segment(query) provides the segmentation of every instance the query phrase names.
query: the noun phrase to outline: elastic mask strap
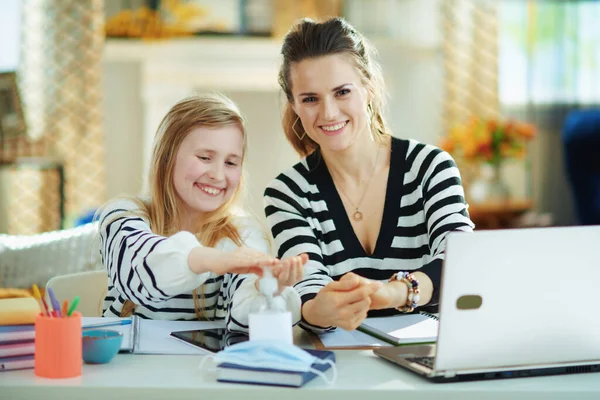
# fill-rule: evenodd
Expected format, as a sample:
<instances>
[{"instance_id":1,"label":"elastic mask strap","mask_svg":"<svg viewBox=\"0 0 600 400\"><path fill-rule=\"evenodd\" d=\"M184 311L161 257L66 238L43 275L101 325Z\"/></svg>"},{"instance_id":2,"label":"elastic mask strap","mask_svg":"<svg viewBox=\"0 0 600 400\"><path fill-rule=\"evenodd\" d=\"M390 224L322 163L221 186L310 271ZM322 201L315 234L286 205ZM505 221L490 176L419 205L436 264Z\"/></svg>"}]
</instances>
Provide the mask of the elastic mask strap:
<instances>
[{"instance_id":1,"label":"elastic mask strap","mask_svg":"<svg viewBox=\"0 0 600 400\"><path fill-rule=\"evenodd\" d=\"M214 361L214 359L215 357L211 355L205 355L201 360L201 361L198 366L198 369L203 369L203 367L207 360L209 360L209 359ZM216 369L216 363L213 367L205 369L211 371L217 370Z\"/></svg>"},{"instance_id":2,"label":"elastic mask strap","mask_svg":"<svg viewBox=\"0 0 600 400\"><path fill-rule=\"evenodd\" d=\"M337 369L335 363L331 360L319 360L318 363L325 364L330 364L331 366L332 375L331 379L327 377L327 375L323 372L319 370L312 368L309 369L309 371L315 374L324 380L325 383L330 386L337 380Z\"/></svg>"}]
</instances>

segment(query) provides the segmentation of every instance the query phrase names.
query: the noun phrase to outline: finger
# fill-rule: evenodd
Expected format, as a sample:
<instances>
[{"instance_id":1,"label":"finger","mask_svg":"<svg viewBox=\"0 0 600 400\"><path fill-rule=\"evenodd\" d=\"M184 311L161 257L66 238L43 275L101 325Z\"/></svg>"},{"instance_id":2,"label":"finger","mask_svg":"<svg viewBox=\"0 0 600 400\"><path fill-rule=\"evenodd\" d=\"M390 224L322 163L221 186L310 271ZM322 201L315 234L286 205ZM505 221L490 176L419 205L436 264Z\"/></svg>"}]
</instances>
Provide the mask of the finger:
<instances>
[{"instance_id":1,"label":"finger","mask_svg":"<svg viewBox=\"0 0 600 400\"><path fill-rule=\"evenodd\" d=\"M264 276L263 275L263 268L259 267L237 267L225 272L240 274L253 274L257 275L260 277Z\"/></svg>"},{"instance_id":2,"label":"finger","mask_svg":"<svg viewBox=\"0 0 600 400\"><path fill-rule=\"evenodd\" d=\"M294 270L294 281L295 283L301 281L304 275L303 263L302 258L299 263Z\"/></svg>"},{"instance_id":3,"label":"finger","mask_svg":"<svg viewBox=\"0 0 600 400\"><path fill-rule=\"evenodd\" d=\"M271 257L262 257L260 261L260 265L266 266L268 267L272 267L278 264L279 262L279 260L275 258Z\"/></svg>"},{"instance_id":4,"label":"finger","mask_svg":"<svg viewBox=\"0 0 600 400\"><path fill-rule=\"evenodd\" d=\"M359 279L359 276L356 274L352 272L349 272L345 274L340 278L340 281L354 281Z\"/></svg>"},{"instance_id":5,"label":"finger","mask_svg":"<svg viewBox=\"0 0 600 400\"><path fill-rule=\"evenodd\" d=\"M366 298L367 298L377 290L382 285L378 282L372 283L374 284L360 286L353 290L345 292L341 300L341 304L352 304L361 301Z\"/></svg>"},{"instance_id":6,"label":"finger","mask_svg":"<svg viewBox=\"0 0 600 400\"><path fill-rule=\"evenodd\" d=\"M341 280L346 280L357 281L359 285L363 285L371 283L371 280L368 279L356 274L352 272L349 272L343 276Z\"/></svg>"},{"instance_id":7,"label":"finger","mask_svg":"<svg viewBox=\"0 0 600 400\"><path fill-rule=\"evenodd\" d=\"M287 268L282 268L282 270L278 278L279 283L283 286L289 286L289 279L290 269L289 267Z\"/></svg>"},{"instance_id":8,"label":"finger","mask_svg":"<svg viewBox=\"0 0 600 400\"><path fill-rule=\"evenodd\" d=\"M366 314L369 310L371 302L369 297L366 298L361 300L357 302L350 304L345 307L345 311L349 314L346 315L354 316L357 314Z\"/></svg>"},{"instance_id":9,"label":"finger","mask_svg":"<svg viewBox=\"0 0 600 400\"><path fill-rule=\"evenodd\" d=\"M345 275L338 281L334 281L329 283L324 289L331 291L340 291L344 292L353 290L359 286L360 282L358 278L355 274L350 273Z\"/></svg>"},{"instance_id":10,"label":"finger","mask_svg":"<svg viewBox=\"0 0 600 400\"><path fill-rule=\"evenodd\" d=\"M280 274L282 273L283 269L280 265L275 265L275 266L268 268L270 269L272 274L275 278L279 278Z\"/></svg>"},{"instance_id":11,"label":"finger","mask_svg":"<svg viewBox=\"0 0 600 400\"><path fill-rule=\"evenodd\" d=\"M341 320L337 326L341 327L346 330L351 331L357 329L358 326L365 320L367 316L367 312L366 311L364 312L360 312L348 318Z\"/></svg>"},{"instance_id":12,"label":"finger","mask_svg":"<svg viewBox=\"0 0 600 400\"><path fill-rule=\"evenodd\" d=\"M370 306L370 302L368 298L362 301L349 306L345 310L346 315L345 319L348 323L351 329L356 329L364 320L367 317Z\"/></svg>"},{"instance_id":13,"label":"finger","mask_svg":"<svg viewBox=\"0 0 600 400\"><path fill-rule=\"evenodd\" d=\"M304 265L309 259L309 258L308 254L304 253L302 253L301 255L300 253L301 265Z\"/></svg>"},{"instance_id":14,"label":"finger","mask_svg":"<svg viewBox=\"0 0 600 400\"><path fill-rule=\"evenodd\" d=\"M367 313L366 311L363 313L359 313L350 321L351 325L351 330L357 329L367 317Z\"/></svg>"}]
</instances>

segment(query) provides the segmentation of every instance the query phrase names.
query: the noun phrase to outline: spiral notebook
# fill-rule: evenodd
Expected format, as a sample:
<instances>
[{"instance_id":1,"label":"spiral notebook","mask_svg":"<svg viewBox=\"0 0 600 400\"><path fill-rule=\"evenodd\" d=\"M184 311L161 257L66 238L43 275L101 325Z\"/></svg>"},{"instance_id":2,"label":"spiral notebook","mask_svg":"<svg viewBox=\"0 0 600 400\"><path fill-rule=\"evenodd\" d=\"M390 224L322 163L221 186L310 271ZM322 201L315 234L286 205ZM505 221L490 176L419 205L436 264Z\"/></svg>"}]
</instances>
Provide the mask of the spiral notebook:
<instances>
[{"instance_id":1,"label":"spiral notebook","mask_svg":"<svg viewBox=\"0 0 600 400\"><path fill-rule=\"evenodd\" d=\"M198 330L215 329L224 327L224 321L176 321L154 320L143 319L137 316L131 317L132 323L128 325L119 325L100 327L96 329L104 329L115 330L123 333L123 341L120 351L138 354L167 354L182 355L205 354L208 353L201 349L190 346L175 339L171 336L171 332L177 331ZM122 318L98 317L83 317L82 324L84 329L94 324L103 323L120 322Z\"/></svg>"},{"instance_id":2,"label":"spiral notebook","mask_svg":"<svg viewBox=\"0 0 600 400\"><path fill-rule=\"evenodd\" d=\"M369 347L375 347L421 343L430 343L435 342L437 338L439 322L437 316L427 313L419 313L384 317L368 318L359 326L357 330L349 331L339 328L332 332L324 333L318 336L325 349L335 349Z\"/></svg>"}]
</instances>

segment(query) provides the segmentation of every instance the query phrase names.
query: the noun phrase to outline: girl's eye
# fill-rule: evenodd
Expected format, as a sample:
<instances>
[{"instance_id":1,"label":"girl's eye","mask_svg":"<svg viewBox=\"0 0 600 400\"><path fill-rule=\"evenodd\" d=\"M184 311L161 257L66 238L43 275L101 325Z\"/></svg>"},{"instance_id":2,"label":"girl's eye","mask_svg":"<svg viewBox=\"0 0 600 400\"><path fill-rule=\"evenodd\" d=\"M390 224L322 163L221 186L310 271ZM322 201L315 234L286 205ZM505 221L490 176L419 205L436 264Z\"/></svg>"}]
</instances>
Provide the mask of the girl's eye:
<instances>
[{"instance_id":1,"label":"girl's eye","mask_svg":"<svg viewBox=\"0 0 600 400\"><path fill-rule=\"evenodd\" d=\"M345 88L340 90L335 94L338 96L343 96L348 94L352 91L349 89Z\"/></svg>"},{"instance_id":2,"label":"girl's eye","mask_svg":"<svg viewBox=\"0 0 600 400\"><path fill-rule=\"evenodd\" d=\"M316 97L309 97L311 96L303 98L302 102L304 103L313 102L317 101Z\"/></svg>"},{"instance_id":3,"label":"girl's eye","mask_svg":"<svg viewBox=\"0 0 600 400\"><path fill-rule=\"evenodd\" d=\"M234 167L238 165L234 162L232 162L229 161L225 163L230 166L234 166Z\"/></svg>"},{"instance_id":4,"label":"girl's eye","mask_svg":"<svg viewBox=\"0 0 600 400\"><path fill-rule=\"evenodd\" d=\"M203 161L210 161L210 158L208 157L202 156L198 156L199 159Z\"/></svg>"}]
</instances>

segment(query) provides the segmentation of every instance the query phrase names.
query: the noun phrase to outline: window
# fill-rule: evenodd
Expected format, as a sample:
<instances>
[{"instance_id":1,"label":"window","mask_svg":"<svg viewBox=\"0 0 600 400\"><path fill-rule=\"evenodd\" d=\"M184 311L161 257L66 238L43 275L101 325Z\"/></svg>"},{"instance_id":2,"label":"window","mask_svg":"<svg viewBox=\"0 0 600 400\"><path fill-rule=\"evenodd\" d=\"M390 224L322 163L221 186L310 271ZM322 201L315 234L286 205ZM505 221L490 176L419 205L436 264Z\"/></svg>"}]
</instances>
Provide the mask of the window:
<instances>
[{"instance_id":1,"label":"window","mask_svg":"<svg viewBox=\"0 0 600 400\"><path fill-rule=\"evenodd\" d=\"M589 1L503 1L499 6L499 94L501 103L508 105L517 105L529 103L544 104L585 104L600 103L600 23L600 3Z\"/></svg>"}]
</instances>

